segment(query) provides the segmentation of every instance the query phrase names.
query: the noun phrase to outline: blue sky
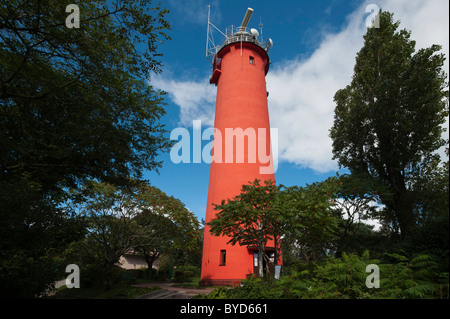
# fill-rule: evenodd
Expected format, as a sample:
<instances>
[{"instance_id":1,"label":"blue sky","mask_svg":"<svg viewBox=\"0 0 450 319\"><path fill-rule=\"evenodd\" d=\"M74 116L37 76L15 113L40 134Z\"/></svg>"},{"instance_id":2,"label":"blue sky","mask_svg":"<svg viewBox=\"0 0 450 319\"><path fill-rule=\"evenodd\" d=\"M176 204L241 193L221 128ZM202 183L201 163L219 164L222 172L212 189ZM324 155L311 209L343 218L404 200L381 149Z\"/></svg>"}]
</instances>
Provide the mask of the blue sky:
<instances>
[{"instance_id":1,"label":"blue sky","mask_svg":"<svg viewBox=\"0 0 450 319\"><path fill-rule=\"evenodd\" d=\"M166 19L172 24L171 39L161 47L163 67L162 74L152 76L149 80L151 85L166 92L167 114L162 120L169 132L178 127L184 127L192 133L193 120L202 120L202 131L213 125L216 87L207 82L211 72L211 66L205 55L208 4L211 3L211 22L224 32L225 28L231 25L239 25L248 6L255 9L248 26L259 29L258 24L263 23L263 34L273 39L274 45L269 54L272 63L266 79L269 96L268 100L271 125L279 130L278 145L279 162L275 177L277 184L301 186L325 179L336 174L338 167L336 162L332 160L331 143L327 133L333 122L333 94L350 83L356 54L362 46L366 20L370 14L365 8L370 4L394 13L394 18L401 21L400 27L411 30L413 39L417 41L416 48L427 47L435 43L443 45L443 51L448 57L449 45L449 0L379 0L360 1L356 0L304 1L168 0L162 2L170 11ZM180 199L200 220L205 215L209 175L209 163L173 163L168 153L159 157L164 163L158 174L152 171L144 175L151 183L168 194ZM445 68L448 75L448 64L447 60Z\"/></svg>"}]
</instances>

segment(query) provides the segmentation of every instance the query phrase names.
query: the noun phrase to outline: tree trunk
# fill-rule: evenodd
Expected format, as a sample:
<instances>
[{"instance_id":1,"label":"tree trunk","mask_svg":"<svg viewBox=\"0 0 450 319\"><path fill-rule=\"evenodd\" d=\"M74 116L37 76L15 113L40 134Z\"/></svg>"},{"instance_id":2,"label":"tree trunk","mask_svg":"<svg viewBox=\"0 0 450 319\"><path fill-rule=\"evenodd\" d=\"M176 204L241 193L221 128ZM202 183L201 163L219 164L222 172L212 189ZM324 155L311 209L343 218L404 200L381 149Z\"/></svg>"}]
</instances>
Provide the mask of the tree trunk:
<instances>
[{"instance_id":1,"label":"tree trunk","mask_svg":"<svg viewBox=\"0 0 450 319\"><path fill-rule=\"evenodd\" d=\"M412 234L414 229L415 221L414 213L413 212L411 202L408 197L409 194L407 190L405 190L396 195L396 197L394 207L397 217L400 229L401 237L403 240Z\"/></svg>"},{"instance_id":2,"label":"tree trunk","mask_svg":"<svg viewBox=\"0 0 450 319\"><path fill-rule=\"evenodd\" d=\"M274 235L274 244L275 248L274 261L274 268L275 270L275 266L278 265L278 255L279 257L278 248L278 242L277 237L278 236Z\"/></svg>"},{"instance_id":3,"label":"tree trunk","mask_svg":"<svg viewBox=\"0 0 450 319\"><path fill-rule=\"evenodd\" d=\"M152 253L150 256L150 253L144 253L145 261L146 259L147 265L148 267L146 271L147 273L147 278L150 278L151 274L151 271L153 263L159 256L159 254L157 253Z\"/></svg>"},{"instance_id":4,"label":"tree trunk","mask_svg":"<svg viewBox=\"0 0 450 319\"><path fill-rule=\"evenodd\" d=\"M263 257L264 251L262 247L260 246L258 246L258 260L259 268L258 266L259 274L259 278L263 278L264 277L263 264Z\"/></svg>"},{"instance_id":5,"label":"tree trunk","mask_svg":"<svg viewBox=\"0 0 450 319\"><path fill-rule=\"evenodd\" d=\"M274 244L275 248L274 261L274 268L273 266L274 271L273 278L275 278L276 272L276 267L278 264L278 259L281 254L280 254L279 250L281 250L281 246L279 249L278 244L279 246L278 240L278 236L274 235Z\"/></svg>"},{"instance_id":6,"label":"tree trunk","mask_svg":"<svg viewBox=\"0 0 450 319\"><path fill-rule=\"evenodd\" d=\"M271 271L271 264L270 257L266 254L264 254L264 259L266 262L266 278L270 279L274 279L273 278Z\"/></svg>"},{"instance_id":7,"label":"tree trunk","mask_svg":"<svg viewBox=\"0 0 450 319\"><path fill-rule=\"evenodd\" d=\"M113 285L112 270L113 265L108 264L105 268L106 280L106 289L109 290L111 289Z\"/></svg>"},{"instance_id":8,"label":"tree trunk","mask_svg":"<svg viewBox=\"0 0 450 319\"><path fill-rule=\"evenodd\" d=\"M401 237L403 240L407 237L411 235L413 231L415 223L415 216L414 216L412 199L409 191L406 187L403 175L398 171L393 174L394 178L391 179L391 183L392 187L393 197L391 201L392 205L391 207L394 212L400 228Z\"/></svg>"}]
</instances>

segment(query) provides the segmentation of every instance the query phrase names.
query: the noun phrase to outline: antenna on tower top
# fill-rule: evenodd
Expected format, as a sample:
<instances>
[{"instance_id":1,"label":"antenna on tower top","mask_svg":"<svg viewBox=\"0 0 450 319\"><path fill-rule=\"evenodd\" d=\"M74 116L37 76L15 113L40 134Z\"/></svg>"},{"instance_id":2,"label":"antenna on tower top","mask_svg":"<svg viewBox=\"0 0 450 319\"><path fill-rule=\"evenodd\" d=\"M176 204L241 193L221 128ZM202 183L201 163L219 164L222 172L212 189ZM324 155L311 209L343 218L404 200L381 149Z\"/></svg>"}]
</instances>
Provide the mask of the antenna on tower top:
<instances>
[{"instance_id":1,"label":"antenna on tower top","mask_svg":"<svg viewBox=\"0 0 450 319\"><path fill-rule=\"evenodd\" d=\"M245 31L246 27L247 27L251 17L254 10L252 8L248 8L243 19L240 28L239 26L239 31Z\"/></svg>"},{"instance_id":2,"label":"antenna on tower top","mask_svg":"<svg viewBox=\"0 0 450 319\"><path fill-rule=\"evenodd\" d=\"M260 40L262 43L263 39L263 26L261 18L261 15L260 17L260 22L259 26L260 30Z\"/></svg>"},{"instance_id":3,"label":"antenna on tower top","mask_svg":"<svg viewBox=\"0 0 450 319\"><path fill-rule=\"evenodd\" d=\"M208 45L209 41L210 27L210 4L208 4L208 18L207 27L206 44L206 56L208 59Z\"/></svg>"},{"instance_id":4,"label":"antenna on tower top","mask_svg":"<svg viewBox=\"0 0 450 319\"><path fill-rule=\"evenodd\" d=\"M226 35L215 26L210 20L210 4L208 4L208 22L207 27L206 48L206 55L207 59L213 62L215 54L216 54L218 49L219 49L220 45L216 45L214 40L213 33L213 28L216 30L226 38Z\"/></svg>"}]
</instances>

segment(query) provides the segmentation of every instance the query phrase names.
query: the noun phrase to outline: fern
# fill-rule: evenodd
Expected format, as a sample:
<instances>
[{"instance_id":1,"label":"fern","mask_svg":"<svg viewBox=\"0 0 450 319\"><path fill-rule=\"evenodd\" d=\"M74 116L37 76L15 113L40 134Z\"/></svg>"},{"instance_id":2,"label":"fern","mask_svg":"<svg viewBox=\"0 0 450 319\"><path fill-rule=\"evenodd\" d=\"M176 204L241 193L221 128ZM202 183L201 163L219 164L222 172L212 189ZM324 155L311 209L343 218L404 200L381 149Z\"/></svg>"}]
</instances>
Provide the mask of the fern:
<instances>
[{"instance_id":1,"label":"fern","mask_svg":"<svg viewBox=\"0 0 450 319\"><path fill-rule=\"evenodd\" d=\"M211 293L208 298L266 298L335 299L342 298L367 299L371 298L400 299L449 298L449 273L439 273L437 264L431 256L421 254L412 258L399 254L387 254L388 263L370 259L368 250L360 257L353 254L343 254L341 258L331 258L312 264L300 264L290 272L291 276L284 276L277 282L267 282L260 279L250 279L244 287L238 287L230 289L220 289ZM379 266L380 272L380 288L367 288L365 282L368 275L365 271L367 264L375 264Z\"/></svg>"},{"instance_id":2,"label":"fern","mask_svg":"<svg viewBox=\"0 0 450 319\"><path fill-rule=\"evenodd\" d=\"M432 296L436 294L437 287L436 284L430 283L425 283L421 284L416 284L404 290L405 297L406 296L415 299L421 299L430 298L430 296Z\"/></svg>"}]
</instances>

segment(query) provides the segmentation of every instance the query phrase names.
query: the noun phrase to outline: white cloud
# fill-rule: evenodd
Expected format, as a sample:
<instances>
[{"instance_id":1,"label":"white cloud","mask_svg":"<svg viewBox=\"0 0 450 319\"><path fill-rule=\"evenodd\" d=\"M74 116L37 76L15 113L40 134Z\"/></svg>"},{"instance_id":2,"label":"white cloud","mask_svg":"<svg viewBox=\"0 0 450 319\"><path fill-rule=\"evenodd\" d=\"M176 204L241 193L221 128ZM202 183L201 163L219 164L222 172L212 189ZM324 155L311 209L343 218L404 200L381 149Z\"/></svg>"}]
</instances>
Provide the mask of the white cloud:
<instances>
[{"instance_id":1,"label":"white cloud","mask_svg":"<svg viewBox=\"0 0 450 319\"><path fill-rule=\"evenodd\" d=\"M362 36L364 23L364 19L350 19L349 26L339 33L327 35L317 50L307 60L296 60L288 61L281 66L270 71L267 77L267 85L270 92L269 99L269 109L271 120L271 127L279 127L279 159L295 163L303 167L308 167L320 172L325 172L337 169L337 164L331 160L332 156L331 140L328 136L329 130L333 123L334 108L333 97L336 91L344 87L350 82L356 54L363 44Z\"/></svg>"},{"instance_id":2,"label":"white cloud","mask_svg":"<svg viewBox=\"0 0 450 319\"><path fill-rule=\"evenodd\" d=\"M269 108L271 120L271 127L279 127L279 160L292 162L304 167L308 167L320 172L330 171L337 169L337 163L331 160L332 156L332 142L328 136L329 130L333 123L334 107L333 96L337 90L343 88L350 83L356 54L363 45L363 35L366 29L365 20L368 15L365 10L367 2L349 16L347 27L337 34L328 34L324 39L318 49L307 59L288 61L278 68L271 70L267 77L267 85L270 92L269 101ZM383 1L379 6L384 10L394 12L394 19L401 20L400 27L412 30L412 38L416 40L416 48L428 47L435 43L443 44L443 51L448 55L448 1L417 1L413 4L409 1ZM448 60L444 67L448 74Z\"/></svg>"},{"instance_id":3,"label":"white cloud","mask_svg":"<svg viewBox=\"0 0 450 319\"><path fill-rule=\"evenodd\" d=\"M271 127L278 128L279 162L288 161L321 172L337 170L337 163L331 160L332 156L331 140L328 136L329 130L333 123L334 107L333 97L336 91L350 83L356 54L363 45L363 35L366 29L365 20L369 14L365 12L366 6L374 1L369 0L347 17L347 25L338 33L330 33L323 36L323 41L311 56L305 59L295 59L279 63L278 67L272 67L267 76L267 86L269 93L269 107ZM385 11L394 12L394 20L401 20L400 28L405 28L412 31L412 39L416 40L416 49L428 47L435 43L443 46L443 51L448 57L449 47L449 0L423 0L419 1L399 0L380 0L377 5ZM180 124L185 125L192 125L192 121L199 119L206 125L213 125L216 88L208 83L207 78L200 82L192 81L180 81L162 78L151 81L154 86L169 92L171 98L180 108ZM446 61L444 68L448 74L449 61Z\"/></svg>"},{"instance_id":4,"label":"white cloud","mask_svg":"<svg viewBox=\"0 0 450 319\"><path fill-rule=\"evenodd\" d=\"M180 122L179 124L185 127L192 126L194 120L201 120L203 126L214 126L214 113L216 94L216 90L215 86L211 85L207 79L199 82L168 79L159 76L152 79L152 85L159 89L166 91L173 102L179 106L180 110Z\"/></svg>"}]
</instances>

